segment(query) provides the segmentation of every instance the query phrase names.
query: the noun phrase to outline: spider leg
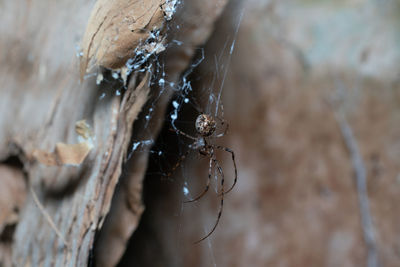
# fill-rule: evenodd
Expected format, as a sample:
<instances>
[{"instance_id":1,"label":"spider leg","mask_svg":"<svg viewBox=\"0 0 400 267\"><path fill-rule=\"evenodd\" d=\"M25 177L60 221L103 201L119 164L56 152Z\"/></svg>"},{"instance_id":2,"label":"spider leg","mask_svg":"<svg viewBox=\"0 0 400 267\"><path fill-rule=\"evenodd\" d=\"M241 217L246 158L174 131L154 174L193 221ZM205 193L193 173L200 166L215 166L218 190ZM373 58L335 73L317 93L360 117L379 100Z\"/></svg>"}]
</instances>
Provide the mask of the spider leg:
<instances>
[{"instance_id":1,"label":"spider leg","mask_svg":"<svg viewBox=\"0 0 400 267\"><path fill-rule=\"evenodd\" d=\"M209 189L212 173L212 167L213 159L214 158L210 157L209 166L209 170L207 183L205 188L203 192L199 195L193 199L192 200L184 201L184 203L194 202L198 200L203 196L205 195L205 194Z\"/></svg>"},{"instance_id":2,"label":"spider leg","mask_svg":"<svg viewBox=\"0 0 400 267\"><path fill-rule=\"evenodd\" d=\"M237 168L235 159L235 155L233 151L230 149L222 146L216 145L214 145L216 148L227 152L231 154L234 167L234 176L235 174L233 185L224 193L226 194L230 192L233 189L237 182L238 177L237 172Z\"/></svg>"},{"instance_id":3,"label":"spider leg","mask_svg":"<svg viewBox=\"0 0 400 267\"><path fill-rule=\"evenodd\" d=\"M177 133L186 137L193 140L197 141L197 138L185 133L185 132L182 131L177 128L174 123L171 123L173 127L174 128L170 130L177 132L175 133Z\"/></svg>"},{"instance_id":4,"label":"spider leg","mask_svg":"<svg viewBox=\"0 0 400 267\"><path fill-rule=\"evenodd\" d=\"M212 160L217 168L221 176L221 193L219 196L221 197L220 208L218 214L217 219L211 231L205 236L199 240L194 243L196 244L204 240L210 236L215 230L217 226L219 223L222 213L223 209L224 195L224 175L221 167L218 162L215 158L212 158Z\"/></svg>"}]
</instances>

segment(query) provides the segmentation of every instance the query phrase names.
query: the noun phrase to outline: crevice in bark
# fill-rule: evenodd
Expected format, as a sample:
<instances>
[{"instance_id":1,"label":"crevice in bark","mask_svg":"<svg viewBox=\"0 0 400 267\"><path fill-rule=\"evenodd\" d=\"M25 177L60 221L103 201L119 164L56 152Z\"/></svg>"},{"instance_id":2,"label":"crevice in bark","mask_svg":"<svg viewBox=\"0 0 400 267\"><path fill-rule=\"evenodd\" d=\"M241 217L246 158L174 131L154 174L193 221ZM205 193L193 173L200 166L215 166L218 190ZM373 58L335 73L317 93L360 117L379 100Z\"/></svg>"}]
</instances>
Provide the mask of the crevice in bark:
<instances>
[{"instance_id":1,"label":"crevice in bark","mask_svg":"<svg viewBox=\"0 0 400 267\"><path fill-rule=\"evenodd\" d=\"M175 257L165 250L166 238L164 231L173 231L178 237L179 225L175 225L173 230L169 228L169 219L178 213L182 203L182 198L183 179L179 174L178 170L170 177L166 176L170 172L171 166L175 165L184 151L188 149L185 139L180 138L172 129L170 118L170 114L174 113L174 108L172 104L173 98L170 102L164 117L164 123L152 149L154 151L161 151L169 156L163 158L149 154L149 162L143 182L143 186L142 201L145 209L140 219L138 227L133 233L128 242L125 252L118 265L119 267L132 266L175 266ZM179 116L179 121L189 122L194 120L197 111L189 105L185 105L180 111ZM185 123L181 125L182 130L190 133L194 125ZM164 215L165 221L159 221ZM176 240L170 240L174 244ZM194 59L199 58L194 55Z\"/></svg>"},{"instance_id":2,"label":"crevice in bark","mask_svg":"<svg viewBox=\"0 0 400 267\"><path fill-rule=\"evenodd\" d=\"M160 207L160 203L164 203L169 202L171 198L170 194L176 191L172 188L177 183L168 181L162 176L155 173L160 173L160 166L166 167L173 164L173 160L169 156L167 160L172 162L159 162L161 159L150 156L147 171L143 183L143 189L142 200L145 206L145 210L140 220L138 227L134 232L129 241L125 252L118 265L119 267L130 266L168 266L167 256L163 249L162 243L157 232L162 228L157 228L154 224L154 215ZM163 152L173 155L178 155L178 141L176 135L170 130L171 126L170 123L164 123L163 127L153 147L162 147ZM172 110L169 104L169 109L166 114L166 120ZM158 254L156 258L153 257L154 253ZM163 172L167 173L168 169ZM162 222L157 223L162 225Z\"/></svg>"},{"instance_id":3,"label":"crevice in bark","mask_svg":"<svg viewBox=\"0 0 400 267\"><path fill-rule=\"evenodd\" d=\"M11 155L6 159L4 161L0 162L0 164L6 165L13 168L17 169L23 172L24 165L23 164L23 163L19 157L20 156L15 155Z\"/></svg>"}]
</instances>

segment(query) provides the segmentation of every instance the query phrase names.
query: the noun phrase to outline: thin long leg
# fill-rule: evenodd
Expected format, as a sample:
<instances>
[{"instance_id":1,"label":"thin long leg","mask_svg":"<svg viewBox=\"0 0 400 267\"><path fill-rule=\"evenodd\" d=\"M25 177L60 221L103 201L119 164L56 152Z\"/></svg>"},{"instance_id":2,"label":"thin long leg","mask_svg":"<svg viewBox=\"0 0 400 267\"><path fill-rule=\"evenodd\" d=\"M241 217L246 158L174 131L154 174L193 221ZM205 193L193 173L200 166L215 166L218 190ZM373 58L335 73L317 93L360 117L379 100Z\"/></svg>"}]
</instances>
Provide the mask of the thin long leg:
<instances>
[{"instance_id":1,"label":"thin long leg","mask_svg":"<svg viewBox=\"0 0 400 267\"><path fill-rule=\"evenodd\" d=\"M192 136L178 129L174 124L175 123L172 123L173 129L170 130L174 131L175 131L175 132L188 138L196 141L199 139L197 138Z\"/></svg>"},{"instance_id":2,"label":"thin long leg","mask_svg":"<svg viewBox=\"0 0 400 267\"><path fill-rule=\"evenodd\" d=\"M209 166L209 170L207 183L205 188L203 192L199 195L193 199L192 200L184 201L184 203L186 203L193 202L198 200L203 196L204 196L209 189L212 173L212 167L213 159L214 158L210 157Z\"/></svg>"},{"instance_id":3,"label":"thin long leg","mask_svg":"<svg viewBox=\"0 0 400 267\"><path fill-rule=\"evenodd\" d=\"M216 148L227 152L231 154L234 167L234 180L233 185L224 193L226 194L230 192L233 189L237 182L238 177L237 172L237 168L235 160L235 156L234 152L230 149L222 146L216 145L214 145Z\"/></svg>"},{"instance_id":4,"label":"thin long leg","mask_svg":"<svg viewBox=\"0 0 400 267\"><path fill-rule=\"evenodd\" d=\"M199 240L194 243L196 244L204 240L210 236L215 230L217 226L219 223L222 213L223 209L224 195L225 194L224 189L224 175L222 169L217 160L213 158L214 159L212 159L219 172L221 176L221 191L220 198L221 196L220 208L218 214L217 219L211 231L205 236Z\"/></svg>"}]
</instances>

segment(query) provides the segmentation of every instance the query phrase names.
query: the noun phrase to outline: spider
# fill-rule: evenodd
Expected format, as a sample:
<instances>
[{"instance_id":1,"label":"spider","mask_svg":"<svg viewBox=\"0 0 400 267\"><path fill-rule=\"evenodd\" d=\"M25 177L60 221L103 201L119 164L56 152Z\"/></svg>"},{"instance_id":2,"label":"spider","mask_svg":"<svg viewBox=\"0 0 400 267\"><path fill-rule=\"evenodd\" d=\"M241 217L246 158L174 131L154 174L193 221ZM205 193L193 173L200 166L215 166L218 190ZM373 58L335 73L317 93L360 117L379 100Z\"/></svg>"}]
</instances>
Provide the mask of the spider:
<instances>
[{"instance_id":1,"label":"spider","mask_svg":"<svg viewBox=\"0 0 400 267\"><path fill-rule=\"evenodd\" d=\"M205 188L201 194L194 198L184 202L187 203L197 201L205 195L209 189L212 175L213 163L221 177L221 191L218 195L220 198L220 206L217 219L211 231L206 236L195 242L195 244L204 240L210 236L215 230L218 224L222 214L223 208L224 195L230 192L234 187L238 178L234 152L229 148L210 143L210 138L214 137L215 138L221 137L225 135L229 127L227 123L225 129L221 134L216 134L217 124L216 120L212 116L201 113L196 119L195 124L195 128L198 136L196 137L188 134L180 130L172 123L175 132L194 141L194 142L188 147L198 151L200 155L210 158L209 159L208 179ZM216 159L215 150L220 150L225 151L231 154L234 167L234 181L232 186L226 191L224 189L224 174L218 160ZM179 159L168 175L169 177L186 157L190 151L190 149ZM224 126L225 121L217 117L218 121L219 119Z\"/></svg>"}]
</instances>

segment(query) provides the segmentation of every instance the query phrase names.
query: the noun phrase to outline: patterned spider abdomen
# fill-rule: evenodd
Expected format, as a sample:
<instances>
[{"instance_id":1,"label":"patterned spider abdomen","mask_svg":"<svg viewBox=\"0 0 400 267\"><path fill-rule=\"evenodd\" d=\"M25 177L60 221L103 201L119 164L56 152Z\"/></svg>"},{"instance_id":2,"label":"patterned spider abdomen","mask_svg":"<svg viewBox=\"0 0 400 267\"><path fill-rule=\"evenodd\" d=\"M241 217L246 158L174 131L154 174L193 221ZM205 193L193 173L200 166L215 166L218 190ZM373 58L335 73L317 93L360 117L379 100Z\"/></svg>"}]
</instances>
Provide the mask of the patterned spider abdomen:
<instances>
[{"instance_id":1,"label":"patterned spider abdomen","mask_svg":"<svg viewBox=\"0 0 400 267\"><path fill-rule=\"evenodd\" d=\"M210 136L211 135L215 132L216 128L216 121L210 116L205 114L201 114L197 117L195 125L196 129L197 132L204 137Z\"/></svg>"}]
</instances>

